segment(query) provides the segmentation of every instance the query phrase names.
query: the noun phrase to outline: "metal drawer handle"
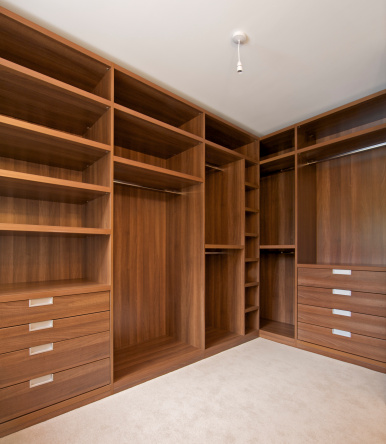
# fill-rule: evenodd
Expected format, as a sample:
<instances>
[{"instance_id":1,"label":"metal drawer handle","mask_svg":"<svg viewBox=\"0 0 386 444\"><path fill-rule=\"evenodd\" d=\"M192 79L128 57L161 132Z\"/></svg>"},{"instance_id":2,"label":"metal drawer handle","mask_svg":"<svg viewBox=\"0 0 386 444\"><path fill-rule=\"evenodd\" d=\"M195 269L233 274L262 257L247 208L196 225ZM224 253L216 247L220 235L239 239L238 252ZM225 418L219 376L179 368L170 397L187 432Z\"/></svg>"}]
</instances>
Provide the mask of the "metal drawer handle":
<instances>
[{"instance_id":1,"label":"metal drawer handle","mask_svg":"<svg viewBox=\"0 0 386 444\"><path fill-rule=\"evenodd\" d=\"M39 306L52 305L53 303L53 297L48 297L48 298L30 299L29 302L29 307L35 307Z\"/></svg>"},{"instance_id":2,"label":"metal drawer handle","mask_svg":"<svg viewBox=\"0 0 386 444\"><path fill-rule=\"evenodd\" d=\"M342 310L336 309L332 309L332 314L337 315L351 317L351 311Z\"/></svg>"},{"instance_id":3,"label":"metal drawer handle","mask_svg":"<svg viewBox=\"0 0 386 444\"><path fill-rule=\"evenodd\" d=\"M341 330L336 329L332 329L332 333L336 335L342 336L346 337L351 338L351 332L349 332Z\"/></svg>"},{"instance_id":4,"label":"metal drawer handle","mask_svg":"<svg viewBox=\"0 0 386 444\"><path fill-rule=\"evenodd\" d=\"M332 272L333 274L342 275L351 275L351 270L339 269L333 269Z\"/></svg>"},{"instance_id":5,"label":"metal drawer handle","mask_svg":"<svg viewBox=\"0 0 386 444\"><path fill-rule=\"evenodd\" d=\"M30 356L54 350L53 349L53 343L50 343L46 344L29 348L29 354Z\"/></svg>"},{"instance_id":6,"label":"metal drawer handle","mask_svg":"<svg viewBox=\"0 0 386 444\"><path fill-rule=\"evenodd\" d=\"M29 324L29 331L35 331L44 329L53 328L53 320L49 320L47 321L32 323Z\"/></svg>"},{"instance_id":7,"label":"metal drawer handle","mask_svg":"<svg viewBox=\"0 0 386 444\"><path fill-rule=\"evenodd\" d=\"M54 378L54 375L52 374L48 374L50 375L47 375L30 380L29 383L30 388L31 388L48 383L53 382Z\"/></svg>"},{"instance_id":8,"label":"metal drawer handle","mask_svg":"<svg viewBox=\"0 0 386 444\"><path fill-rule=\"evenodd\" d=\"M339 295L347 296L351 296L351 291L349 290L333 289L332 292L332 294Z\"/></svg>"}]
</instances>

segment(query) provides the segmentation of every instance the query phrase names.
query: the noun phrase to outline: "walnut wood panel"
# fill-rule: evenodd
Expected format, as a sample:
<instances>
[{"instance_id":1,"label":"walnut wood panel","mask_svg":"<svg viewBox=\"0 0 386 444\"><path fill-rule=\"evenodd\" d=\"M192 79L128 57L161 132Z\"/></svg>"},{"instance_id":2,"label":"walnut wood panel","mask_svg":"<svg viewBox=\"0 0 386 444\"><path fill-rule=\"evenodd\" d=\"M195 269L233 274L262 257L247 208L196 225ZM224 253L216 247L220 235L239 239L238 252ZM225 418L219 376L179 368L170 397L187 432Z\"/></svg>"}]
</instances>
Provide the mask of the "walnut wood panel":
<instances>
[{"instance_id":1,"label":"walnut wood panel","mask_svg":"<svg viewBox=\"0 0 386 444\"><path fill-rule=\"evenodd\" d=\"M113 133L112 128L110 124L113 118L113 112L109 105L104 108L106 108L106 112L99 117L91 126L87 127L83 135L83 137L87 139L96 140L103 143L111 144L113 137L112 138Z\"/></svg>"},{"instance_id":2,"label":"walnut wood panel","mask_svg":"<svg viewBox=\"0 0 386 444\"><path fill-rule=\"evenodd\" d=\"M295 197L294 182L295 178L294 171L288 171L261 178L260 185L260 201L261 211L260 223L261 245L268 245L294 244L295 234L294 206L295 202Z\"/></svg>"},{"instance_id":3,"label":"walnut wood panel","mask_svg":"<svg viewBox=\"0 0 386 444\"><path fill-rule=\"evenodd\" d=\"M115 156L114 159L114 178L122 181L141 186L160 189L179 190L204 181L201 178L183 173L181 173L167 169L157 167L126 159L122 159Z\"/></svg>"},{"instance_id":4,"label":"walnut wood panel","mask_svg":"<svg viewBox=\"0 0 386 444\"><path fill-rule=\"evenodd\" d=\"M245 334L248 334L259 330L259 323L260 325L258 307L252 307L251 311L245 313Z\"/></svg>"},{"instance_id":5,"label":"walnut wood panel","mask_svg":"<svg viewBox=\"0 0 386 444\"><path fill-rule=\"evenodd\" d=\"M132 160L143 163L163 168L167 168L166 159L152 155L149 155L136 150L132 150L115 145L114 148L114 153L116 157Z\"/></svg>"},{"instance_id":6,"label":"walnut wood panel","mask_svg":"<svg viewBox=\"0 0 386 444\"><path fill-rule=\"evenodd\" d=\"M339 266L331 266L330 269L321 268L319 269L298 267L298 285L319 287L326 288L332 288L343 289L362 292L381 293L386 293L386 271L368 271L352 270L351 275L333 274L333 269L339 269Z\"/></svg>"},{"instance_id":7,"label":"walnut wood panel","mask_svg":"<svg viewBox=\"0 0 386 444\"><path fill-rule=\"evenodd\" d=\"M235 149L235 151L245 156L246 160L246 164L258 164L259 160L259 142L257 141L252 141L252 142L240 147Z\"/></svg>"},{"instance_id":8,"label":"walnut wood panel","mask_svg":"<svg viewBox=\"0 0 386 444\"><path fill-rule=\"evenodd\" d=\"M260 139L260 159L261 161L284 154L288 153L295 150L295 133L294 128L290 128L290 129L283 131L278 132Z\"/></svg>"},{"instance_id":9,"label":"walnut wood panel","mask_svg":"<svg viewBox=\"0 0 386 444\"><path fill-rule=\"evenodd\" d=\"M101 97L109 98L98 85L102 82L110 65L99 58L91 56L73 44L62 39L54 38L54 34L46 32L41 28L23 20L19 20L14 14L10 13L11 16L0 14L0 56L13 62L87 91L96 93L100 90Z\"/></svg>"},{"instance_id":10,"label":"walnut wood panel","mask_svg":"<svg viewBox=\"0 0 386 444\"><path fill-rule=\"evenodd\" d=\"M332 309L299 304L298 307L298 321L300 322L317 325L324 327L337 329L347 331L365 336L369 336L381 339L386 339L386 318L378 316L372 316L349 311L350 316L346 316L334 314Z\"/></svg>"},{"instance_id":11,"label":"walnut wood panel","mask_svg":"<svg viewBox=\"0 0 386 444\"><path fill-rule=\"evenodd\" d=\"M270 320L293 325L295 320L294 313L294 257L291 255L263 251L265 252L261 252L260 265L260 303L261 317Z\"/></svg>"},{"instance_id":12,"label":"walnut wood panel","mask_svg":"<svg viewBox=\"0 0 386 444\"><path fill-rule=\"evenodd\" d=\"M112 241L111 236L88 236L86 240L86 245L85 247L87 252L85 268L86 268L86 276L89 280L100 283L111 284L112 266Z\"/></svg>"},{"instance_id":13,"label":"walnut wood panel","mask_svg":"<svg viewBox=\"0 0 386 444\"><path fill-rule=\"evenodd\" d=\"M317 263L326 263L368 265L381 265L386 263L386 250L383 243L386 238L386 187L381 185L386 182L386 148L380 148L371 151L324 162L318 164L316 169L317 195L316 211L317 235Z\"/></svg>"},{"instance_id":14,"label":"walnut wood panel","mask_svg":"<svg viewBox=\"0 0 386 444\"><path fill-rule=\"evenodd\" d=\"M170 158L166 159L166 168L183 173L204 179L204 172L203 168L204 160L204 153L203 144L199 144L194 147L184 151Z\"/></svg>"},{"instance_id":15,"label":"walnut wood panel","mask_svg":"<svg viewBox=\"0 0 386 444\"><path fill-rule=\"evenodd\" d=\"M287 345L294 346L296 345L295 336L295 328L294 324L289 324L272 320L261 318L260 323L259 337L285 344Z\"/></svg>"},{"instance_id":16,"label":"walnut wood panel","mask_svg":"<svg viewBox=\"0 0 386 444\"><path fill-rule=\"evenodd\" d=\"M8 421L14 418L76 396L103 386L110 383L110 359L104 359L99 361L54 374L53 377L53 382L32 388L29 387L29 382L25 382L5 388L0 390L0 396L2 400L2 407L0 415L0 422Z\"/></svg>"},{"instance_id":17,"label":"walnut wood panel","mask_svg":"<svg viewBox=\"0 0 386 444\"><path fill-rule=\"evenodd\" d=\"M236 149L241 147L254 141L254 137L222 119L206 113L205 116L205 136L208 141L213 142L226 148L232 149Z\"/></svg>"},{"instance_id":18,"label":"walnut wood panel","mask_svg":"<svg viewBox=\"0 0 386 444\"><path fill-rule=\"evenodd\" d=\"M117 185L116 184L114 198L114 348L119 349L173 333L170 328L170 319L168 311L167 276L166 264L167 260L167 246L166 234L167 212L167 194Z\"/></svg>"},{"instance_id":19,"label":"walnut wood panel","mask_svg":"<svg viewBox=\"0 0 386 444\"><path fill-rule=\"evenodd\" d=\"M289 154L284 154L264 160L260 162L260 171L261 177L280 172L287 170L294 169L295 161L295 155L291 153Z\"/></svg>"},{"instance_id":20,"label":"walnut wood panel","mask_svg":"<svg viewBox=\"0 0 386 444\"><path fill-rule=\"evenodd\" d=\"M313 118L311 121L302 123L298 127L298 148L302 148L333 139L386 122L386 94L381 92L352 105L349 105L340 110L334 110L319 117Z\"/></svg>"},{"instance_id":21,"label":"walnut wood panel","mask_svg":"<svg viewBox=\"0 0 386 444\"><path fill-rule=\"evenodd\" d=\"M205 271L204 252L204 185L197 185L187 189L186 193L181 196L169 197L167 204L167 220L166 224L167 253L166 259L167 279L167 293L169 297L169 314L174 317L173 321L175 337L190 345L204 349L205 309L205 293L204 275Z\"/></svg>"},{"instance_id":22,"label":"walnut wood panel","mask_svg":"<svg viewBox=\"0 0 386 444\"><path fill-rule=\"evenodd\" d=\"M164 125L158 124L154 121L143 118L141 116L127 110L116 105L114 115L114 141L116 145L146 154L157 156L163 158L168 158L194 146L200 143L200 138L180 130Z\"/></svg>"},{"instance_id":23,"label":"walnut wood panel","mask_svg":"<svg viewBox=\"0 0 386 444\"><path fill-rule=\"evenodd\" d=\"M355 334L351 334L351 337L345 337L336 335L332 333L332 329L298 322L298 340L308 342L353 354L383 362L386 362L386 341L384 340Z\"/></svg>"},{"instance_id":24,"label":"walnut wood panel","mask_svg":"<svg viewBox=\"0 0 386 444\"><path fill-rule=\"evenodd\" d=\"M63 341L55 342L51 351L30 355L29 349L16 351L0 355L0 387L5 387L36 378L48 374L54 373L109 357L110 344L109 331Z\"/></svg>"},{"instance_id":25,"label":"walnut wood panel","mask_svg":"<svg viewBox=\"0 0 386 444\"><path fill-rule=\"evenodd\" d=\"M115 69L114 74L114 101L118 104L161 121L180 128L200 116L200 111L169 94L143 80L142 81L132 76L127 74L119 69ZM201 136L201 124L197 129L192 125L187 129L197 135Z\"/></svg>"},{"instance_id":26,"label":"walnut wood panel","mask_svg":"<svg viewBox=\"0 0 386 444\"><path fill-rule=\"evenodd\" d=\"M84 139L80 137L67 134L4 116L0 116L0 135L2 142L0 146L0 156L7 157L33 163L42 168L43 165L60 168L60 173L65 174L66 170L76 170L81 171L104 155L109 151L110 147L102 143ZM67 176L55 176L57 177L71 179Z\"/></svg>"},{"instance_id":27,"label":"walnut wood panel","mask_svg":"<svg viewBox=\"0 0 386 444\"><path fill-rule=\"evenodd\" d=\"M221 330L238 334L244 334L244 256L242 251L229 251L225 254L221 255L207 255L205 259L205 293L206 297L205 306L205 326Z\"/></svg>"},{"instance_id":28,"label":"walnut wood panel","mask_svg":"<svg viewBox=\"0 0 386 444\"><path fill-rule=\"evenodd\" d=\"M62 318L104 311L109 310L109 292L99 292L97 293L89 293L73 295L53 297L53 303L48 305L34 306L29 306L29 300L25 296L23 300L0 303L0 324L1 328L11 326Z\"/></svg>"},{"instance_id":29,"label":"walnut wood panel","mask_svg":"<svg viewBox=\"0 0 386 444\"><path fill-rule=\"evenodd\" d=\"M205 146L205 161L212 165L219 166L234 162L243 158L244 157L240 154L234 151L227 148L221 146L212 142L206 141Z\"/></svg>"},{"instance_id":30,"label":"walnut wood panel","mask_svg":"<svg viewBox=\"0 0 386 444\"><path fill-rule=\"evenodd\" d=\"M2 85L0 92L0 113L4 115L73 134L83 136L88 127L92 127L110 105L101 99L97 101L61 87L53 83L49 83L25 69L18 69L13 64L3 61L0 65L0 77ZM98 140L105 143L105 140Z\"/></svg>"},{"instance_id":31,"label":"walnut wood panel","mask_svg":"<svg viewBox=\"0 0 386 444\"><path fill-rule=\"evenodd\" d=\"M244 161L237 161L223 167L223 171L216 172L207 174L205 185L205 244L235 244L239 245L244 243L244 202L245 198L244 187Z\"/></svg>"},{"instance_id":32,"label":"walnut wood panel","mask_svg":"<svg viewBox=\"0 0 386 444\"><path fill-rule=\"evenodd\" d=\"M0 328L0 353L6 353L52 342L57 342L97 333L109 330L109 324L110 313L106 311L97 313L52 320L52 327L43 329L30 331L29 324L5 328Z\"/></svg>"},{"instance_id":33,"label":"walnut wood panel","mask_svg":"<svg viewBox=\"0 0 386 444\"><path fill-rule=\"evenodd\" d=\"M343 310L353 311L353 312L386 317L386 295L384 294L358 292L352 291L350 296L346 296L335 294L333 294L332 289L302 286L298 286L298 303L328 308L332 309L333 308Z\"/></svg>"}]
</instances>

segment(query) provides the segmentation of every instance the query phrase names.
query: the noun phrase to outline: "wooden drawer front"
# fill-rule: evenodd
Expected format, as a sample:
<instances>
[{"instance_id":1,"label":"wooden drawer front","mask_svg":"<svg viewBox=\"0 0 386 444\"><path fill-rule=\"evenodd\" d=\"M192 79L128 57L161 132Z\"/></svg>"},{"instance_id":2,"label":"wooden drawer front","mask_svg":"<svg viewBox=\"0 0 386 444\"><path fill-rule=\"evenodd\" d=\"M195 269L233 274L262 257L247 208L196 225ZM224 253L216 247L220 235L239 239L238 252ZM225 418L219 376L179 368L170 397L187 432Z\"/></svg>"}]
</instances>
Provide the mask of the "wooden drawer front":
<instances>
[{"instance_id":1,"label":"wooden drawer front","mask_svg":"<svg viewBox=\"0 0 386 444\"><path fill-rule=\"evenodd\" d=\"M322 307L353 311L353 312L386 317L386 295L377 293L364 293L352 291L350 296L333 293L333 289L329 289L313 287L298 286L298 303Z\"/></svg>"},{"instance_id":2,"label":"wooden drawer front","mask_svg":"<svg viewBox=\"0 0 386 444\"><path fill-rule=\"evenodd\" d=\"M54 374L52 376L53 381L30 388L30 381L8 387L0 390L0 396L2 408L0 410L0 422L8 421L14 418L65 400L109 384L110 382L110 359L104 359L99 361Z\"/></svg>"},{"instance_id":3,"label":"wooden drawer front","mask_svg":"<svg viewBox=\"0 0 386 444\"><path fill-rule=\"evenodd\" d=\"M332 333L332 329L298 322L298 340L312 343L345 352L379 361L386 362L386 341L384 340L355 334L351 334L351 337L340 336Z\"/></svg>"},{"instance_id":4,"label":"wooden drawer front","mask_svg":"<svg viewBox=\"0 0 386 444\"><path fill-rule=\"evenodd\" d=\"M56 372L97 360L109 357L109 348L110 344L109 331L61 342L45 344L41 346L48 351L39 352L40 349L32 348L0 355L0 387L4 387L47 374ZM37 354L30 355L31 350Z\"/></svg>"},{"instance_id":5,"label":"wooden drawer front","mask_svg":"<svg viewBox=\"0 0 386 444\"><path fill-rule=\"evenodd\" d=\"M109 292L99 292L97 293L90 293L49 298L25 300L1 303L0 306L0 328L43 321L98 312L109 310ZM40 302L45 305L30 306L30 304L39 304Z\"/></svg>"},{"instance_id":6,"label":"wooden drawer front","mask_svg":"<svg viewBox=\"0 0 386 444\"><path fill-rule=\"evenodd\" d=\"M334 274L332 270L340 270L339 268L324 269L324 268L317 269L311 268L298 268L298 285L309 286L313 286L325 288L334 288L346 290L375 293L386 293L386 272L376 271L363 271L351 270L351 275L338 274ZM345 272L348 270L342 270Z\"/></svg>"},{"instance_id":7,"label":"wooden drawer front","mask_svg":"<svg viewBox=\"0 0 386 444\"><path fill-rule=\"evenodd\" d=\"M54 320L49 320L42 322L29 324L13 327L9 327L0 329L0 353L7 353L13 351L20 350L51 342L57 342L97 333L109 330L109 325L110 311Z\"/></svg>"},{"instance_id":8,"label":"wooden drawer front","mask_svg":"<svg viewBox=\"0 0 386 444\"><path fill-rule=\"evenodd\" d=\"M344 330L349 332L382 339L386 339L386 318L355 313L345 310L340 310L303 305L299 304L298 309L298 321L330 328Z\"/></svg>"}]
</instances>

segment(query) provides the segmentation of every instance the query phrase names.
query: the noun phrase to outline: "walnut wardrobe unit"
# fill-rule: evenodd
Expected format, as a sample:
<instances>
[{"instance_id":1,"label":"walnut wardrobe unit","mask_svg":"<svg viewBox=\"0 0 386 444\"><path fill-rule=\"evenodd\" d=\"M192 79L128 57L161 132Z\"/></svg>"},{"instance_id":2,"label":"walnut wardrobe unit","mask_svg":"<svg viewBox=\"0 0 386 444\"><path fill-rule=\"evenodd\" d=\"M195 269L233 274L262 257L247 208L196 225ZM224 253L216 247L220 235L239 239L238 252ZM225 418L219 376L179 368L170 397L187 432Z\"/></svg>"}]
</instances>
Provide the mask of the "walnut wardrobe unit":
<instances>
[{"instance_id":1,"label":"walnut wardrobe unit","mask_svg":"<svg viewBox=\"0 0 386 444\"><path fill-rule=\"evenodd\" d=\"M257 137L96 55L2 8L0 19L0 437L258 337L259 324L259 153Z\"/></svg>"}]
</instances>

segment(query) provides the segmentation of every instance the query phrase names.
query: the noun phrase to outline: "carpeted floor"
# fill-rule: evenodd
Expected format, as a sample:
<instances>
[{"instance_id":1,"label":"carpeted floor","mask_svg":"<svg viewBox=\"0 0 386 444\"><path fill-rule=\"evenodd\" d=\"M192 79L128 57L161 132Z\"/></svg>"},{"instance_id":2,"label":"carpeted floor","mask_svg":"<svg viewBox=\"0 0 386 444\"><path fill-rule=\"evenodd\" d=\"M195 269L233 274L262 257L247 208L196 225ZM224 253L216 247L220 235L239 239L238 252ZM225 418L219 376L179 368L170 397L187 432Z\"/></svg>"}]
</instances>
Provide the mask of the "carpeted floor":
<instances>
[{"instance_id":1,"label":"carpeted floor","mask_svg":"<svg viewBox=\"0 0 386 444\"><path fill-rule=\"evenodd\" d=\"M1 444L77 444L142 443L161 444L165 443L182 444L275 443L372 444L386 444L386 375L356 366L262 339L257 339L177 371L1 439Z\"/></svg>"}]
</instances>

